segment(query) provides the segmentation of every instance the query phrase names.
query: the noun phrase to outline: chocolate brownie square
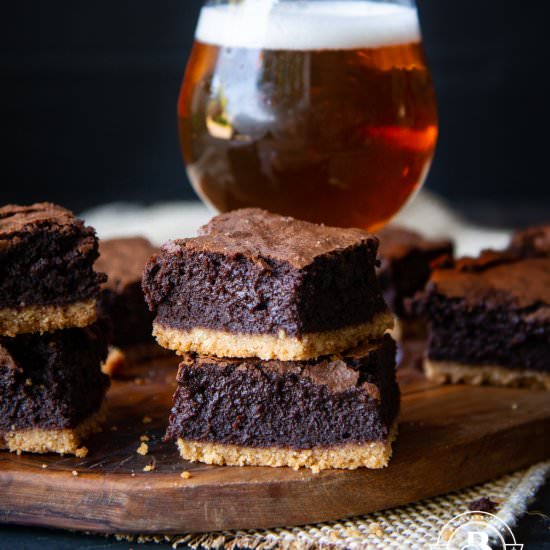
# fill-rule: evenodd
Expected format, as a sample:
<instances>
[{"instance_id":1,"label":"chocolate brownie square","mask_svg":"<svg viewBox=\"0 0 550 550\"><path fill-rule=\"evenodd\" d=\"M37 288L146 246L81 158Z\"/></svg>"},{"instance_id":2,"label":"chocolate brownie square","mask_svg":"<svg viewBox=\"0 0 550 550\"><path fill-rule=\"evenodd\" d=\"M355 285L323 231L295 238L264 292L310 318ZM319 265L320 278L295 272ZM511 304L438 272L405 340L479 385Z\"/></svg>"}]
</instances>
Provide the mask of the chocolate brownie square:
<instances>
[{"instance_id":1,"label":"chocolate brownie square","mask_svg":"<svg viewBox=\"0 0 550 550\"><path fill-rule=\"evenodd\" d=\"M41 203L28 206L8 205L0 208L0 335L14 336L21 333L42 332L72 327L84 327L96 320L96 304L99 293L99 286L105 279L103 275L95 272L92 266L98 255L98 245L94 230L65 209L49 203Z\"/></svg>"},{"instance_id":2,"label":"chocolate brownie square","mask_svg":"<svg viewBox=\"0 0 550 550\"><path fill-rule=\"evenodd\" d=\"M399 391L395 375L395 343L388 334L379 340L364 344L351 352L303 361L265 361L255 358L232 359L186 354L177 374L178 383L166 438L175 440L184 459L212 464L307 467L315 471L331 468L354 469L358 467L379 468L386 466L390 459L392 442L396 434L396 423L399 407Z\"/></svg>"},{"instance_id":3,"label":"chocolate brownie square","mask_svg":"<svg viewBox=\"0 0 550 550\"><path fill-rule=\"evenodd\" d=\"M380 337L394 322L385 304L376 279L375 270L378 239L359 229L341 229L300 221L258 209L243 209L215 217L197 237L167 242L147 265L144 273L143 288L150 309L155 313L154 334L160 344L181 354L189 351L219 356L290 360L312 358L346 349L365 339Z\"/></svg>"},{"instance_id":4,"label":"chocolate brownie square","mask_svg":"<svg viewBox=\"0 0 550 550\"><path fill-rule=\"evenodd\" d=\"M103 332L95 325L85 328L68 329L44 334L26 334L13 337L0 337L0 448L6 447L11 451L24 451L40 453L51 452L75 454L82 454L80 446L84 438L98 428L101 418L101 407L108 384L108 379L101 371L100 364L105 359L107 347Z\"/></svg>"},{"instance_id":5,"label":"chocolate brownie square","mask_svg":"<svg viewBox=\"0 0 550 550\"><path fill-rule=\"evenodd\" d=\"M418 233L396 225L390 225L376 233L380 241L379 252L381 264L377 271L378 279L386 302L398 319L399 334L404 337L420 337L425 336L425 324L407 308L406 302L418 292L423 289L430 276L433 266L445 258L453 257L454 246L452 241L447 239L427 239Z\"/></svg>"},{"instance_id":6,"label":"chocolate brownie square","mask_svg":"<svg viewBox=\"0 0 550 550\"><path fill-rule=\"evenodd\" d=\"M130 237L104 240L100 240L99 245L100 256L96 264L97 269L107 274L108 279L102 286L98 310L99 316L106 324L112 349L104 369L111 374L115 374L126 363L132 363L157 356L167 352L157 344L152 335L153 314L148 309L141 286L141 281L144 268L150 257L159 250L143 237ZM116 358L122 358L122 362Z\"/></svg>"},{"instance_id":7,"label":"chocolate brownie square","mask_svg":"<svg viewBox=\"0 0 550 550\"><path fill-rule=\"evenodd\" d=\"M437 380L478 384L485 383L550 389L550 258L519 258L515 253L486 251L477 258L464 258L434 271L424 293L415 298L415 308L428 319L430 332L425 367L427 377Z\"/></svg>"},{"instance_id":8,"label":"chocolate brownie square","mask_svg":"<svg viewBox=\"0 0 550 550\"><path fill-rule=\"evenodd\" d=\"M509 246L509 250L525 257L550 256L550 224L541 224L543 225L534 226L518 230L513 233Z\"/></svg>"}]
</instances>

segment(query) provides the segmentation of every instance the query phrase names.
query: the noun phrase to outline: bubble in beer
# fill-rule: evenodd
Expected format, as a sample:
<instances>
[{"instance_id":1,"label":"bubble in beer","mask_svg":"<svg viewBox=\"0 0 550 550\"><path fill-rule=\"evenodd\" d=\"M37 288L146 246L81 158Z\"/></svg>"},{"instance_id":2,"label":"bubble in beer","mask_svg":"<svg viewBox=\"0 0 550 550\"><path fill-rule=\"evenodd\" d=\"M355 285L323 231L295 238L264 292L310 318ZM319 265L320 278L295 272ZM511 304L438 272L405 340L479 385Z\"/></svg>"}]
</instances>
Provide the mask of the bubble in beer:
<instances>
[{"instance_id":1,"label":"bubble in beer","mask_svg":"<svg viewBox=\"0 0 550 550\"><path fill-rule=\"evenodd\" d=\"M235 4L202 7L195 38L204 43L227 47L274 50L306 50L372 48L401 44L419 42L420 34L416 9L410 6L375 2L325 1L303 3L298 1L275 4L259 1L236 5Z\"/></svg>"}]
</instances>

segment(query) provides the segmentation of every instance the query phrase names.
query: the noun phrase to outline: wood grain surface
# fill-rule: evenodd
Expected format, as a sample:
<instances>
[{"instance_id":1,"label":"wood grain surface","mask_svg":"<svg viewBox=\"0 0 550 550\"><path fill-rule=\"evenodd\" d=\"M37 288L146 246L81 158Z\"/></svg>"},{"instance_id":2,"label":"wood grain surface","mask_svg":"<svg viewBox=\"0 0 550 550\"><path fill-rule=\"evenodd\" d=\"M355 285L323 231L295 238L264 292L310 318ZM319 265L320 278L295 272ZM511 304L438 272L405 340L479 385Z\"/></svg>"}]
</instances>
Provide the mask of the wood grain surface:
<instances>
[{"instance_id":1,"label":"wood grain surface","mask_svg":"<svg viewBox=\"0 0 550 550\"><path fill-rule=\"evenodd\" d=\"M326 471L319 474L282 468L222 467L188 463L180 459L173 444L161 442L173 393L177 359L170 358L140 366L127 380L114 382L108 396L110 411L104 431L86 442L91 452L85 459L52 455L20 455L0 451L0 522L54 527L105 533L151 533L168 534L226 529L288 526L342 518L400 505L478 483L530 464L550 456L550 395L544 392L484 387L438 386L426 381L417 366L417 353L411 348L406 354L399 376L403 394L400 431L390 466L382 470ZM148 435L149 453L144 456L137 453L141 435ZM184 471L191 472L188 480L179 475ZM151 472L142 471L149 464L155 467Z\"/></svg>"}]
</instances>

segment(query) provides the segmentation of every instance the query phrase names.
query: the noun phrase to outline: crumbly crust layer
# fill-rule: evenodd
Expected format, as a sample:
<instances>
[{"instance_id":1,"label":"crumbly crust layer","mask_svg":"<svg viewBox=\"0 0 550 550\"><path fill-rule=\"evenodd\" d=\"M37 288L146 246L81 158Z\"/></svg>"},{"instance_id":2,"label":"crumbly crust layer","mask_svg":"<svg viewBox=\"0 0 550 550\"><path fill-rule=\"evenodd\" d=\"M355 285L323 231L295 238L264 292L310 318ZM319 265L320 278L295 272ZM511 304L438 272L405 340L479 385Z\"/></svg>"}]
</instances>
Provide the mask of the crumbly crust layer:
<instances>
[{"instance_id":1,"label":"crumbly crust layer","mask_svg":"<svg viewBox=\"0 0 550 550\"><path fill-rule=\"evenodd\" d=\"M90 435L101 431L101 424L105 421L106 407L104 403L100 410L87 418L74 428L56 429L34 428L10 431L6 433L0 433L0 448L6 448L11 452L49 453L68 454L79 456L85 456L85 449L81 446L83 441Z\"/></svg>"},{"instance_id":2,"label":"crumbly crust layer","mask_svg":"<svg viewBox=\"0 0 550 550\"><path fill-rule=\"evenodd\" d=\"M188 331L166 327L157 323L153 323L153 334L161 346L174 351L179 355L189 352L195 352L204 355L214 355L220 357L257 357L264 360L276 359L286 361L311 359L324 355L339 353L355 346L364 340L380 338L387 330L393 328L393 315L388 311L376 314L370 322L337 330L307 334L300 337L287 336L282 330L278 336L266 335L238 334L198 327Z\"/></svg>"},{"instance_id":3,"label":"crumbly crust layer","mask_svg":"<svg viewBox=\"0 0 550 550\"><path fill-rule=\"evenodd\" d=\"M0 335L13 337L19 334L52 332L57 330L76 327L80 328L88 326L96 321L96 298L84 301L78 301L70 304L56 305L37 305L18 308L0 308Z\"/></svg>"},{"instance_id":4,"label":"crumbly crust layer","mask_svg":"<svg viewBox=\"0 0 550 550\"><path fill-rule=\"evenodd\" d=\"M392 444L397 435L397 420L392 427L388 439L384 441L377 441L339 445L333 447L306 449L296 449L280 447L259 448L230 445L209 442L189 441L178 438L177 444L181 457L186 460L211 464L234 466L261 466L278 467L287 466L296 470L300 468L310 468L314 474L326 469L355 469L362 467L373 469L379 469L388 466L392 453Z\"/></svg>"},{"instance_id":5,"label":"crumbly crust layer","mask_svg":"<svg viewBox=\"0 0 550 550\"><path fill-rule=\"evenodd\" d=\"M114 346L110 346L107 357L101 367L102 372L110 377L114 377L122 373L122 372L127 366L127 359L125 353L119 348Z\"/></svg>"},{"instance_id":6,"label":"crumbly crust layer","mask_svg":"<svg viewBox=\"0 0 550 550\"><path fill-rule=\"evenodd\" d=\"M531 370L514 369L493 365L468 365L455 362L437 361L425 359L424 364L424 370L428 379L442 383L464 383L472 385L482 385L486 384L499 386L516 387L525 387L531 389L541 389L550 390L550 373Z\"/></svg>"}]
</instances>

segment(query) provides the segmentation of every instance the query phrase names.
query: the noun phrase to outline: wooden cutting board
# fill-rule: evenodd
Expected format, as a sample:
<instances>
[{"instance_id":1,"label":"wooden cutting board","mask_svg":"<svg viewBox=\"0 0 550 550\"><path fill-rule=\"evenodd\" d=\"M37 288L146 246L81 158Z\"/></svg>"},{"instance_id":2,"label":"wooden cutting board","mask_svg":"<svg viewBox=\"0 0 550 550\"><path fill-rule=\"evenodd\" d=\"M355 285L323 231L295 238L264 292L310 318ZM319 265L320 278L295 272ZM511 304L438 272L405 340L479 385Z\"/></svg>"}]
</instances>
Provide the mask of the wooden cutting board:
<instances>
[{"instance_id":1,"label":"wooden cutting board","mask_svg":"<svg viewBox=\"0 0 550 550\"><path fill-rule=\"evenodd\" d=\"M105 533L149 533L170 534L226 529L286 526L338 519L404 504L478 483L530 464L550 456L550 393L524 390L458 386L438 386L426 381L417 367L414 350L409 350L399 374L403 394L400 432L390 466L384 470L326 471L317 475L285 468L221 467L183 462L172 444L161 441L173 393L177 359L172 358L141 366L135 378L114 382L108 394L110 412L104 431L89 440L90 454L84 459L46 455L18 455L0 452L0 522L54 527ZM145 456L136 453L142 435L149 435L149 453ZM184 471L191 472L188 480L179 475ZM154 465L154 471L144 472L146 465Z\"/></svg>"}]
</instances>

